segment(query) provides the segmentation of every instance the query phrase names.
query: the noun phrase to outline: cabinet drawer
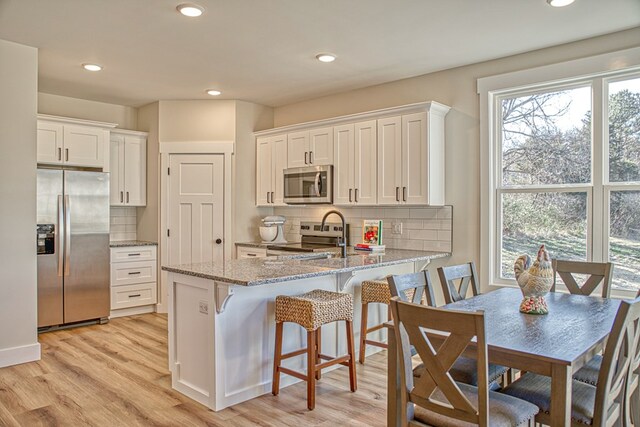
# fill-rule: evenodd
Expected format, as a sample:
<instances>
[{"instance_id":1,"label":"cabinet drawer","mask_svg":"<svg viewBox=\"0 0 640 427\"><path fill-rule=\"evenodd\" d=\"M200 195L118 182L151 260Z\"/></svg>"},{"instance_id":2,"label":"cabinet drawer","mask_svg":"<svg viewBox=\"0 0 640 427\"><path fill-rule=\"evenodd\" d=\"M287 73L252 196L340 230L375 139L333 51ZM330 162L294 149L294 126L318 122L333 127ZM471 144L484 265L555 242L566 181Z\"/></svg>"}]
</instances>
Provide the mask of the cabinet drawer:
<instances>
[{"instance_id":1,"label":"cabinet drawer","mask_svg":"<svg viewBox=\"0 0 640 427\"><path fill-rule=\"evenodd\" d=\"M135 247L127 247L111 248L111 263L154 260L156 259L156 246L137 246Z\"/></svg>"},{"instance_id":2,"label":"cabinet drawer","mask_svg":"<svg viewBox=\"0 0 640 427\"><path fill-rule=\"evenodd\" d=\"M111 263L111 286L117 286L157 281L157 269L155 261L137 261L135 262L131 262Z\"/></svg>"},{"instance_id":3,"label":"cabinet drawer","mask_svg":"<svg viewBox=\"0 0 640 427\"><path fill-rule=\"evenodd\" d=\"M266 249L260 248L245 247L237 246L237 259L251 258L255 258L266 257L267 253Z\"/></svg>"},{"instance_id":4,"label":"cabinet drawer","mask_svg":"<svg viewBox=\"0 0 640 427\"><path fill-rule=\"evenodd\" d=\"M133 307L145 305L156 304L157 302L157 286L155 282L151 283L146 283L114 287L111 288L111 309L113 310Z\"/></svg>"}]
</instances>

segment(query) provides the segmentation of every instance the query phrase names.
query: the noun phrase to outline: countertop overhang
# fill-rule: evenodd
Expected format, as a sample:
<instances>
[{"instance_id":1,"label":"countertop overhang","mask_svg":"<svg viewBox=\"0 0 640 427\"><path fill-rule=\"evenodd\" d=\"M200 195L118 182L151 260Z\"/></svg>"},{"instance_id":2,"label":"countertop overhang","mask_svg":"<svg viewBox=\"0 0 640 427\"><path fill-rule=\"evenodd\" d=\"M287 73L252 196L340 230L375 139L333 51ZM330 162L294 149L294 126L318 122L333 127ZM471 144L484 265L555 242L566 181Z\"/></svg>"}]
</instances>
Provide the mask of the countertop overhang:
<instances>
[{"instance_id":1,"label":"countertop overhang","mask_svg":"<svg viewBox=\"0 0 640 427\"><path fill-rule=\"evenodd\" d=\"M227 261L222 263L208 262L203 263L163 266L162 270L216 281L245 286L252 286L270 284L292 280L296 280L355 271L413 262L428 261L439 258L450 256L449 252L423 251L388 249L381 253L352 254L344 258L309 259L288 257L241 259Z\"/></svg>"}]
</instances>

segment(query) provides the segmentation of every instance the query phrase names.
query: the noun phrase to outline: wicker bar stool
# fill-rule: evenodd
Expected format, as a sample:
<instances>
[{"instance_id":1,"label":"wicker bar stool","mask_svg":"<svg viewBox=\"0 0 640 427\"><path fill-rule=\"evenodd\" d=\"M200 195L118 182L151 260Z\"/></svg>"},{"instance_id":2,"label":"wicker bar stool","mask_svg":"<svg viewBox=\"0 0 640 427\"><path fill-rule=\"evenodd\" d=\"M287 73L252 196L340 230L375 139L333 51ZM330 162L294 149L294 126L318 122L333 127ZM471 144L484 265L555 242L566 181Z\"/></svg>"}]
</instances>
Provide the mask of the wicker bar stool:
<instances>
[{"instance_id":1,"label":"wicker bar stool","mask_svg":"<svg viewBox=\"0 0 640 427\"><path fill-rule=\"evenodd\" d=\"M363 281L361 285L361 298L362 302L361 315L361 325L359 355L359 363L364 365L365 357L366 345L371 345L383 348L388 348L388 344L381 342L367 339L367 335L372 332L379 330L383 328L383 323L378 324L370 328L368 326L368 307L370 303L376 303L385 304L389 307L391 296L387 280L381 281ZM390 308L387 312L390 313Z\"/></svg>"},{"instance_id":2,"label":"wicker bar stool","mask_svg":"<svg viewBox=\"0 0 640 427\"><path fill-rule=\"evenodd\" d=\"M351 294L347 294L322 290L314 290L304 294L293 296L277 296L275 313L276 321L276 330L274 364L273 383L272 391L273 395L278 395L279 387L280 373L284 373L298 378L307 382L307 391L308 409L312 411L315 407L315 381L321 379L321 370L337 364L341 364L349 367L350 387L351 391L355 392L357 388L353 334L352 326L353 314L353 302ZM336 357L327 356L321 353L321 326L336 321L345 321L346 327L347 349L347 355ZM290 353L282 354L283 327L285 322L290 322L298 324L307 330L307 347ZM307 375L281 366L281 361L285 359L307 353Z\"/></svg>"}]
</instances>

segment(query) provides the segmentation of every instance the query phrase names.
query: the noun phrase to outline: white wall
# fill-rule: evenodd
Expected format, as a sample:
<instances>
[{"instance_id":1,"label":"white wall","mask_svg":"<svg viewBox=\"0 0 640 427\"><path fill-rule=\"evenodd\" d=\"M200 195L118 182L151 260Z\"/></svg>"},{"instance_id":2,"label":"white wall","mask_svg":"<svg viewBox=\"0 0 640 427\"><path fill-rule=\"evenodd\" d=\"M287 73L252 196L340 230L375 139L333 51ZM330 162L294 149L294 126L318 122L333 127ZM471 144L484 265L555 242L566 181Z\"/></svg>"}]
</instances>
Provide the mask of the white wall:
<instances>
[{"instance_id":1,"label":"white wall","mask_svg":"<svg viewBox=\"0 0 640 427\"><path fill-rule=\"evenodd\" d=\"M640 26L630 30L486 62L402 80L275 108L274 113L274 126L281 126L428 100L437 101L452 107L446 118L446 204L453 205L453 255L451 259L434 262L434 266L442 264L456 264L473 260L478 264L480 256L480 205L479 192L480 178L479 147L480 143L479 102L476 86L477 78L565 61L638 46L640 38Z\"/></svg>"},{"instance_id":2,"label":"white wall","mask_svg":"<svg viewBox=\"0 0 640 427\"><path fill-rule=\"evenodd\" d=\"M38 93L38 113L89 120L117 123L117 128L137 130L137 108L126 106L106 103L62 96L44 93Z\"/></svg>"},{"instance_id":3,"label":"white wall","mask_svg":"<svg viewBox=\"0 0 640 427\"><path fill-rule=\"evenodd\" d=\"M0 119L0 237L0 344L0 367L40 359L40 347L37 341L37 279L35 231L36 227L36 125L37 103L37 49L0 40Z\"/></svg>"}]
</instances>

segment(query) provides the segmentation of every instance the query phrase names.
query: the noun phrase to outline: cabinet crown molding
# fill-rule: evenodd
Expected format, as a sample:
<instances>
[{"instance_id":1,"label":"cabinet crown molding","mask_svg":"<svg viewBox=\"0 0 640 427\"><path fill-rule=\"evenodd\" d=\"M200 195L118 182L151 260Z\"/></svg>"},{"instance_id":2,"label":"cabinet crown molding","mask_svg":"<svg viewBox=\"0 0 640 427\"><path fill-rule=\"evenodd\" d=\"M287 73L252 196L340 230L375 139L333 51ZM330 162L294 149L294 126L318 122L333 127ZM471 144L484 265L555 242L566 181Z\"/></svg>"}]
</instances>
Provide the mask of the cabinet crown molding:
<instances>
[{"instance_id":1,"label":"cabinet crown molding","mask_svg":"<svg viewBox=\"0 0 640 427\"><path fill-rule=\"evenodd\" d=\"M111 130L111 134L125 135L134 136L147 137L149 132L132 130L118 128L115 128Z\"/></svg>"},{"instance_id":2,"label":"cabinet crown molding","mask_svg":"<svg viewBox=\"0 0 640 427\"><path fill-rule=\"evenodd\" d=\"M38 114L36 119L40 120L52 122L65 123L79 125L84 125L88 126L106 128L111 129L116 127L118 125L115 123L104 122L89 120L81 119L64 117L51 115L42 114Z\"/></svg>"},{"instance_id":3,"label":"cabinet crown molding","mask_svg":"<svg viewBox=\"0 0 640 427\"><path fill-rule=\"evenodd\" d=\"M452 107L433 101L428 101L381 109L341 116L285 126L254 132L254 137L263 137L277 134L286 133L325 126L333 126L346 123L352 123L356 121L361 121L384 118L385 117L411 113L425 111L434 114L445 116Z\"/></svg>"}]
</instances>

